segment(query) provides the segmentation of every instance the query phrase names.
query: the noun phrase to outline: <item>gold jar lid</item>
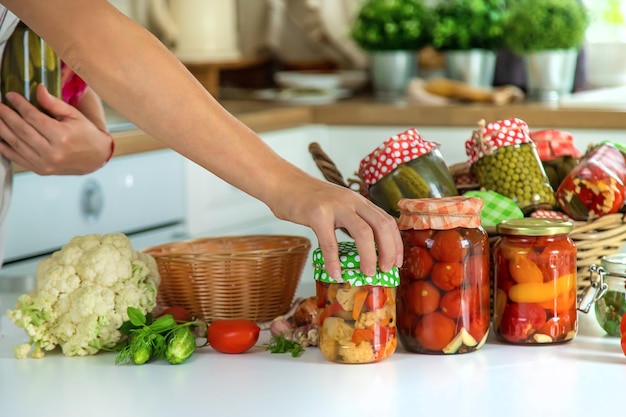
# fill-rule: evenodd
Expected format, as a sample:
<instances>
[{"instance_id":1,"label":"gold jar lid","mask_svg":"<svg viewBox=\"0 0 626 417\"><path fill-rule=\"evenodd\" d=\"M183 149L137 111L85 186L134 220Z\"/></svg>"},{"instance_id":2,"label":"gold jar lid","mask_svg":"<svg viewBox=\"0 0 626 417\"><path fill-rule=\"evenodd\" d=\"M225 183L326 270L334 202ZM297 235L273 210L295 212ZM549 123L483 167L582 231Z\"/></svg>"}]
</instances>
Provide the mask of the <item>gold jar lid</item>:
<instances>
[{"instance_id":1,"label":"gold jar lid","mask_svg":"<svg viewBox=\"0 0 626 417\"><path fill-rule=\"evenodd\" d=\"M561 234L567 234L571 232L573 228L573 223L571 222L559 219L549 219L525 217L526 218L512 219L505 220L498 224L496 229L499 234L525 236L547 236Z\"/></svg>"}]
</instances>

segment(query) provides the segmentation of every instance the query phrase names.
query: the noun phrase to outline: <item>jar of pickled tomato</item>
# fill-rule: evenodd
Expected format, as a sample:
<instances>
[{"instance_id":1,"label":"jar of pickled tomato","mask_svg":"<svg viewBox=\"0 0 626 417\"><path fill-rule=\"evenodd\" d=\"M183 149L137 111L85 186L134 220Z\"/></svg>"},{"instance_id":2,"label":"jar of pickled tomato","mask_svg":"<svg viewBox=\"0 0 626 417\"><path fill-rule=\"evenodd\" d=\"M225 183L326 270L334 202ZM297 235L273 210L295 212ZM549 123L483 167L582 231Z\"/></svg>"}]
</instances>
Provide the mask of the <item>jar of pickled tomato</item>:
<instances>
[{"instance_id":1,"label":"jar of pickled tomato","mask_svg":"<svg viewBox=\"0 0 626 417\"><path fill-rule=\"evenodd\" d=\"M331 362L350 364L379 362L394 353L397 345L396 326L396 288L399 282L399 272L397 267L393 267L389 272L377 271L374 276L366 276L360 269L360 259L354 242L339 242L339 257L342 263L342 281L334 281L326 271L321 249L316 249L313 253L314 274L318 307L318 346L324 358Z\"/></svg>"},{"instance_id":2,"label":"jar of pickled tomato","mask_svg":"<svg viewBox=\"0 0 626 417\"><path fill-rule=\"evenodd\" d=\"M567 342L575 337L577 330L577 301L576 246L568 235L574 226L571 222L557 219L523 218L503 221L496 227L500 237L493 247L494 281L494 330L497 337L503 341L515 344L549 344Z\"/></svg>"},{"instance_id":3,"label":"jar of pickled tomato","mask_svg":"<svg viewBox=\"0 0 626 417\"><path fill-rule=\"evenodd\" d=\"M488 236L481 225L480 214L483 204L481 199L473 197L445 197L447 198L403 199L398 203L401 213L398 222L404 246L404 262L400 270L400 282L397 305L399 339L406 351L428 354L452 354L472 352L481 348L487 339L490 322L490 286L489 271L490 265Z\"/></svg>"}]
</instances>

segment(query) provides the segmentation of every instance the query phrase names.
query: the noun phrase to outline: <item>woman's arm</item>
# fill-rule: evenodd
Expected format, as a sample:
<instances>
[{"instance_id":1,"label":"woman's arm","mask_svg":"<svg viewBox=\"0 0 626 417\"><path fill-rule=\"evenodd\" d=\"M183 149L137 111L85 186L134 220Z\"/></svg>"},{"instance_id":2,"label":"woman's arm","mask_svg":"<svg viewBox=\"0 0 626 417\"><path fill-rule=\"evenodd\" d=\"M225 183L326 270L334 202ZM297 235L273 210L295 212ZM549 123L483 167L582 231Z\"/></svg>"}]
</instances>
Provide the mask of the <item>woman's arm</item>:
<instances>
[{"instance_id":1,"label":"woman's arm","mask_svg":"<svg viewBox=\"0 0 626 417\"><path fill-rule=\"evenodd\" d=\"M339 276L335 228L345 227L355 239L362 259L364 273L373 273L376 263L376 240L380 267L385 270L402 262L402 244L394 219L353 191L313 178L275 153L253 132L225 110L167 49L158 39L116 9L105 0L2 0L4 4L50 44L59 54L62 60L87 82L106 102L144 131L238 188L266 203L277 217L311 227L316 234L325 257L329 273Z\"/></svg>"}]
</instances>

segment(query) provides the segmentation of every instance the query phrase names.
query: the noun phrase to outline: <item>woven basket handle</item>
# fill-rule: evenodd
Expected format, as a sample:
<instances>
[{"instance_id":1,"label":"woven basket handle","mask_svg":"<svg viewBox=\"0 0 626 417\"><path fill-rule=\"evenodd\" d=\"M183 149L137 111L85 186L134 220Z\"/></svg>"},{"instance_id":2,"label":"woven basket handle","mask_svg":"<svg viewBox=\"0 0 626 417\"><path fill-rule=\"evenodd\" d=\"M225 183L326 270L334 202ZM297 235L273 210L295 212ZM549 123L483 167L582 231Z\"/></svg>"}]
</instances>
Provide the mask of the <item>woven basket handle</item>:
<instances>
[{"instance_id":1,"label":"woven basket handle","mask_svg":"<svg viewBox=\"0 0 626 417\"><path fill-rule=\"evenodd\" d=\"M361 179L351 178L344 180L343 176L333 161L323 150L317 141L309 144L309 151L312 156L314 161L326 180L330 182L356 191L365 196L366 196L365 185Z\"/></svg>"}]
</instances>

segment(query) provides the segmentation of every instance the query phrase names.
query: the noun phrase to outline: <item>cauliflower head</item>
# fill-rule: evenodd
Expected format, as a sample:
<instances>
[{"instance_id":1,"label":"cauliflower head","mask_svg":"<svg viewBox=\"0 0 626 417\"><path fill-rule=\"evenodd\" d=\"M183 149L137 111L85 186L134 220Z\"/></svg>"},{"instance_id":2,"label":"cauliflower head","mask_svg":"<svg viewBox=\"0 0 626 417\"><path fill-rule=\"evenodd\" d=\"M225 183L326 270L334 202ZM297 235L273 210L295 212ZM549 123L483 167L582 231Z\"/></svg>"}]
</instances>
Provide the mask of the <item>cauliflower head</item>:
<instances>
[{"instance_id":1,"label":"cauliflower head","mask_svg":"<svg viewBox=\"0 0 626 417\"><path fill-rule=\"evenodd\" d=\"M156 298L160 277L155 259L150 255L134 250L128 237L121 233L97 234L74 237L61 249L39 263L37 268L36 287L31 293L20 295L14 309L6 311L8 316L18 327L23 327L30 338L29 344L17 346L15 356L19 358L26 357L32 347L31 357L38 358L43 357L44 352L59 346L65 356L83 356L92 355L104 348L112 348L122 336L118 329L128 318L127 307L132 306L147 314L156 306Z\"/></svg>"}]
</instances>

